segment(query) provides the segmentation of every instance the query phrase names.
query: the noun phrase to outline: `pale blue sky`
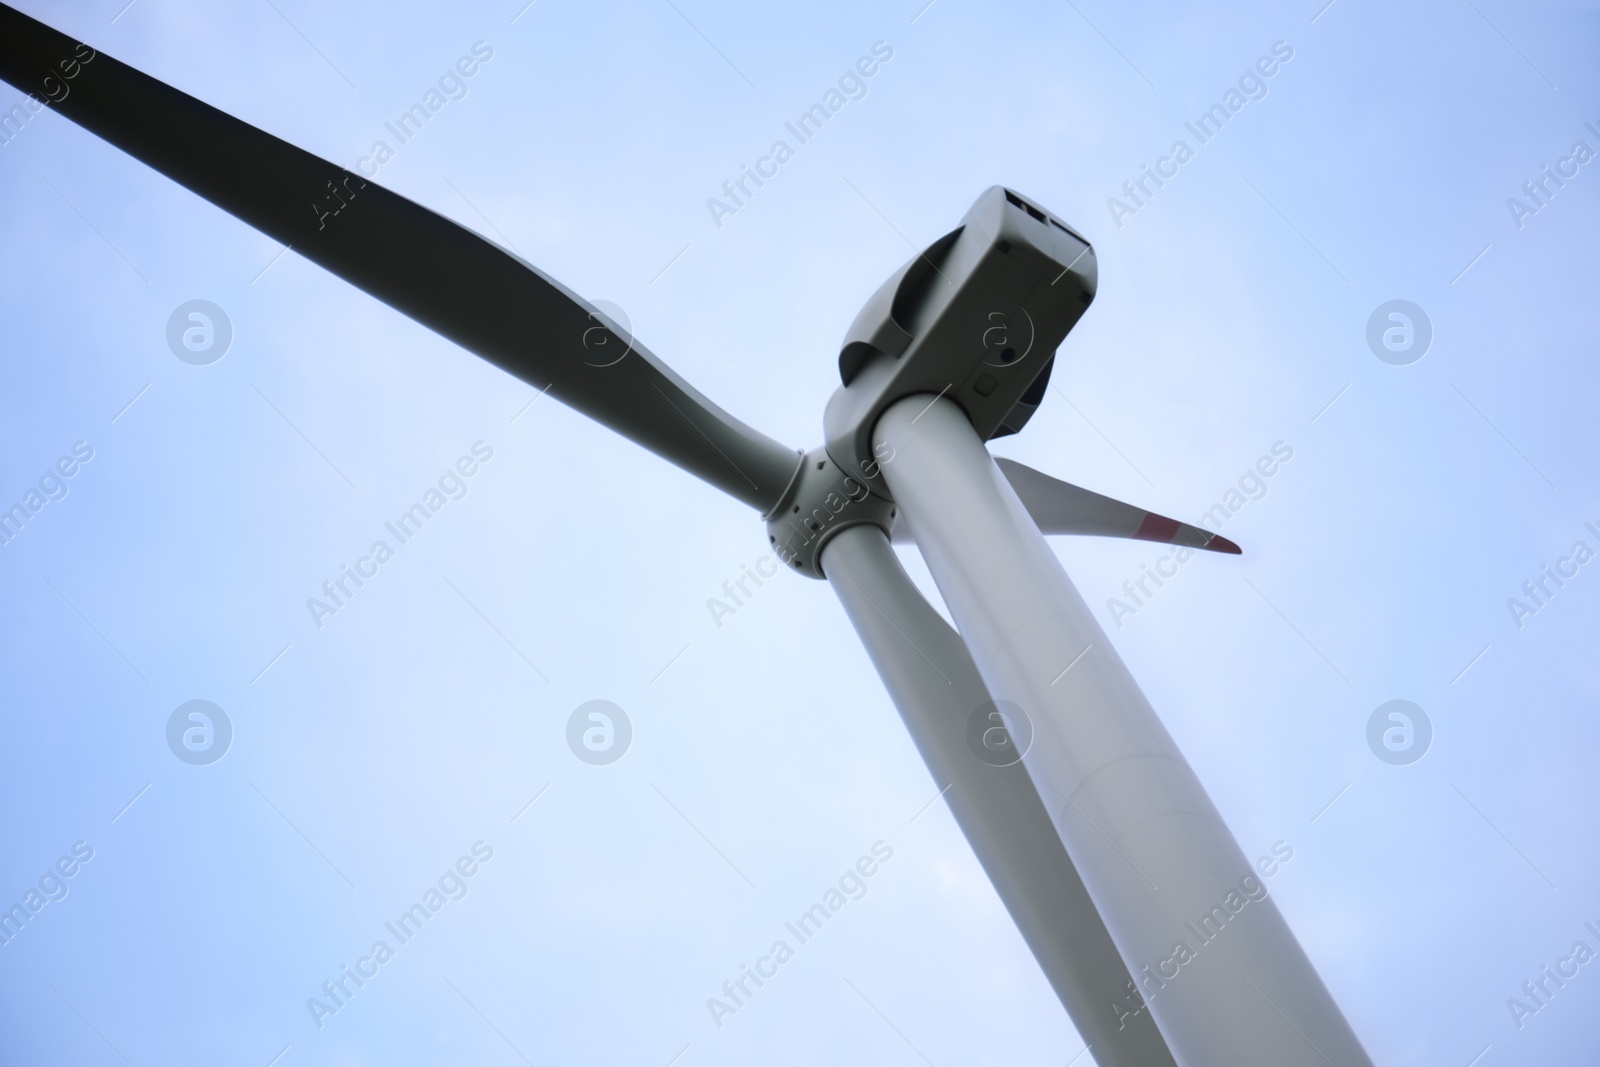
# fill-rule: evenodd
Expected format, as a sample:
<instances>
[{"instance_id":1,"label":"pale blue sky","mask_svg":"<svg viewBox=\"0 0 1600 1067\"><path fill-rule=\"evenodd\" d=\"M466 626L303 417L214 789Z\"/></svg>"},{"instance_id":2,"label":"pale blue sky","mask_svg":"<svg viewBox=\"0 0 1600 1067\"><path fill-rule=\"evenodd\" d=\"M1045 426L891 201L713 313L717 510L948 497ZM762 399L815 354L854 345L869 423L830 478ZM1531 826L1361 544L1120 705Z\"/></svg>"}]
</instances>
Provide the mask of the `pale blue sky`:
<instances>
[{"instance_id":1,"label":"pale blue sky","mask_svg":"<svg viewBox=\"0 0 1600 1067\"><path fill-rule=\"evenodd\" d=\"M841 335L873 288L996 182L1030 195L1096 244L1098 300L1062 348L1048 400L1024 433L994 447L1041 470L1192 522L1279 440L1295 454L1225 529L1245 556L1197 558L1111 636L1252 857L1283 839L1296 851L1270 888L1378 1064L1586 1064L1600 1038L1600 964L1590 964L1519 1031L1505 1001L1600 923L1594 814L1600 565L1590 564L1519 630L1505 602L1600 523L1593 406L1600 164L1591 163L1520 229L1505 203L1600 124L1594 5L1478 0L1431 4L1050 5L618 3L341 4L22 3L32 16L346 167L479 40L494 56L374 179L515 249L585 296L625 307L641 340L722 405L795 448L817 445ZM1067 1064L1083 1047L941 804L914 817L937 791L826 585L779 577L718 629L705 603L766 548L755 515L546 397L470 357L149 170L48 112L0 147L0 499L9 506L79 440L95 455L0 554L4 744L0 751L0 904L17 900L78 840L95 855L0 954L0 1059L19 1063L486 1064L680 1063ZM479 440L495 453L435 520L319 631L304 603ZM720 1031L706 1002L878 840L895 852L853 901ZM319 1031L305 1003L480 839L495 853L433 921ZM880 40L894 57L742 210L716 227L705 203ZM1107 202L1280 40L1294 51L1253 101L1119 229ZM1143 544L1056 540L1063 563L1097 609L1161 553ZM633 748L610 767L583 764L565 746L567 715L597 697L627 709ZM1366 748L1367 716L1396 697L1424 708L1435 738L1419 763L1388 766ZM219 363L192 367L166 348L167 316L197 297L224 308L235 336ZM193 698L222 706L235 734L220 763L190 767L166 748L167 718ZM1435 338L1420 362L1391 367L1366 347L1368 315L1396 297L1425 309Z\"/></svg>"}]
</instances>

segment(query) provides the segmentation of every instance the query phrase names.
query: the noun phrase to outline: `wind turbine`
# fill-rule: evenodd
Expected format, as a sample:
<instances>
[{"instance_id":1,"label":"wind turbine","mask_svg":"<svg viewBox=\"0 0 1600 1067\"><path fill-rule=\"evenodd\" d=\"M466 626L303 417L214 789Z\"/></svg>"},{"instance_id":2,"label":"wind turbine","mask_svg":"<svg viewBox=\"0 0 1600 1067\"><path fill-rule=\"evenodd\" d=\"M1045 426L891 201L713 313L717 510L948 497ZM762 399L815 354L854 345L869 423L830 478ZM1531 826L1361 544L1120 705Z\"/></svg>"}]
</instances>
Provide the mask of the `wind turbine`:
<instances>
[{"instance_id":1,"label":"wind turbine","mask_svg":"<svg viewBox=\"0 0 1600 1067\"><path fill-rule=\"evenodd\" d=\"M213 108L0 4L0 78L379 300L754 508L765 519L770 545L795 572L833 586L966 838L1069 1015L1101 1065L1370 1065L1370 1060L1189 766L1043 539L1047 532L1130 537L1237 554L1229 540L989 456L985 441L1023 428L1042 400L1056 349L1093 300L1098 278L1093 248L1073 230L1012 190L987 189L960 222L884 283L848 329L839 359L841 384L824 411L825 445L801 454L721 410L646 349L619 323L516 256L437 214ZM889 540L915 540L960 631L952 630L909 580Z\"/></svg>"}]
</instances>

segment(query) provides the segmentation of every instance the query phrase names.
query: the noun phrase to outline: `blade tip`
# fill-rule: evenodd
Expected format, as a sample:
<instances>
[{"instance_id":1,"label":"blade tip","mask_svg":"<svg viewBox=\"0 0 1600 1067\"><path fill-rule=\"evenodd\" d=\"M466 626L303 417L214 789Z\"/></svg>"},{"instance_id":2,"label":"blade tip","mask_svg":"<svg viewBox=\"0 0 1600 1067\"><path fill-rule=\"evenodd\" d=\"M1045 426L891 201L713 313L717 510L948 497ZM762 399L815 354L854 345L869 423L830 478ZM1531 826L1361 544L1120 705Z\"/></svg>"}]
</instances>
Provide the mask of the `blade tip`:
<instances>
[{"instance_id":1,"label":"blade tip","mask_svg":"<svg viewBox=\"0 0 1600 1067\"><path fill-rule=\"evenodd\" d=\"M1206 545L1206 549L1227 554L1242 555L1242 548L1231 540L1220 535L1214 535Z\"/></svg>"}]
</instances>

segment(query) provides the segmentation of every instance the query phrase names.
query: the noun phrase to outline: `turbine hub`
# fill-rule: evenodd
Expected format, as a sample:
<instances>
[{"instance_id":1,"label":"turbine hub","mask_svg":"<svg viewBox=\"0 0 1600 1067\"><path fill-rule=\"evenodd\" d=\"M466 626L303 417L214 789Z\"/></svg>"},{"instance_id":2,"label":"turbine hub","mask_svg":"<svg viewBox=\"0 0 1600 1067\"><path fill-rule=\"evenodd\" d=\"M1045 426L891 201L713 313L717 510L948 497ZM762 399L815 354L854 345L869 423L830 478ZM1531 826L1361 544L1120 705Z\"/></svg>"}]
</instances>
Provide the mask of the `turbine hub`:
<instances>
[{"instance_id":1,"label":"turbine hub","mask_svg":"<svg viewBox=\"0 0 1600 1067\"><path fill-rule=\"evenodd\" d=\"M781 560L794 572L818 579L824 578L820 565L821 550L828 540L846 527L867 523L879 526L887 537L897 509L883 486L879 460L869 460L856 472L843 471L820 446L805 455L798 472L777 508L766 517L770 543Z\"/></svg>"}]
</instances>

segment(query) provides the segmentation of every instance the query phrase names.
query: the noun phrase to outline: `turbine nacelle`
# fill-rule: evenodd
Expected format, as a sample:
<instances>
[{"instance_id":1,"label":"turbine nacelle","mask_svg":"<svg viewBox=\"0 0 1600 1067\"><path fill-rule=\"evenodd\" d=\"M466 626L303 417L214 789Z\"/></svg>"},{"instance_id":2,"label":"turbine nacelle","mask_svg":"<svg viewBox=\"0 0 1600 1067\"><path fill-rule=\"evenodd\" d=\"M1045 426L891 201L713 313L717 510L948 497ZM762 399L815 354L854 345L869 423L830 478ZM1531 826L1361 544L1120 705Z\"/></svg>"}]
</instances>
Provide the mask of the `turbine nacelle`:
<instances>
[{"instance_id":1,"label":"turbine nacelle","mask_svg":"<svg viewBox=\"0 0 1600 1067\"><path fill-rule=\"evenodd\" d=\"M860 472L873 495L892 498L877 470L870 436L880 415L896 401L918 393L947 396L962 408L983 440L1019 431L1042 400L1055 350L1086 310L1096 289L1097 269L1093 248L1076 233L1012 191L994 185L979 197L957 228L934 243L890 277L868 301L846 334L838 362L842 384L830 399L824 417L826 453L843 471Z\"/></svg>"},{"instance_id":2,"label":"turbine nacelle","mask_svg":"<svg viewBox=\"0 0 1600 1067\"><path fill-rule=\"evenodd\" d=\"M892 496L880 471L894 456L873 449L872 431L880 415L898 400L921 393L949 397L962 408L983 441L1019 431L1042 401L1056 349L1092 301L1098 276L1094 251L1077 233L1010 190L995 185L981 194L958 226L897 271L868 300L845 335L839 359L841 386L829 400L824 416L825 446L807 454L779 504L766 515L771 546L795 571L821 579L820 552L830 538L852 525L871 523L890 533L896 516Z\"/></svg>"}]
</instances>

